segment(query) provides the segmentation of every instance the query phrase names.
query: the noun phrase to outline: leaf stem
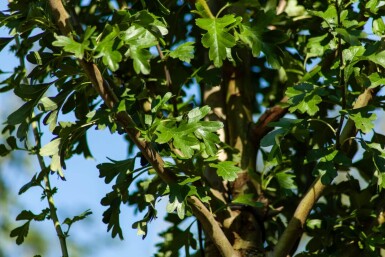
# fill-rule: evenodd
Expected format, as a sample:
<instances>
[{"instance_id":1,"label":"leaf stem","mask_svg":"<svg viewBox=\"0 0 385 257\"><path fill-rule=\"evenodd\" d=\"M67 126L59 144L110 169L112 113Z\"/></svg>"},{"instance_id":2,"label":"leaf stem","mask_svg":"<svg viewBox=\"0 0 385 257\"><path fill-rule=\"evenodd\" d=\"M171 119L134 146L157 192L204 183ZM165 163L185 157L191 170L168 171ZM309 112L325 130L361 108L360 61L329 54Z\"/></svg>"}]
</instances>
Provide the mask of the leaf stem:
<instances>
[{"instance_id":1,"label":"leaf stem","mask_svg":"<svg viewBox=\"0 0 385 257\"><path fill-rule=\"evenodd\" d=\"M216 17L217 19L219 15L227 8L232 4L226 3L218 12L216 15Z\"/></svg>"},{"instance_id":2,"label":"leaf stem","mask_svg":"<svg viewBox=\"0 0 385 257\"><path fill-rule=\"evenodd\" d=\"M206 13L209 17L209 18L214 19L215 17L211 11L206 1L207 0L197 0L197 4L198 2L204 9Z\"/></svg>"}]
</instances>

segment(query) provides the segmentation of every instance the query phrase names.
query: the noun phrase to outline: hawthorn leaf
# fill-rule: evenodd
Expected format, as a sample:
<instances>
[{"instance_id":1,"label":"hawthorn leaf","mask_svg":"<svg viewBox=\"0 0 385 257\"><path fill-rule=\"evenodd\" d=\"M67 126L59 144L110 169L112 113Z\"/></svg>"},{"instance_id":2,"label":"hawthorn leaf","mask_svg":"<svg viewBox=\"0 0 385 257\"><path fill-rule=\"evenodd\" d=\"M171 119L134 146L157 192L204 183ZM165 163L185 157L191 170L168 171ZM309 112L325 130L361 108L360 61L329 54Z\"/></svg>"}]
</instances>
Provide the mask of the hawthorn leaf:
<instances>
[{"instance_id":1,"label":"hawthorn leaf","mask_svg":"<svg viewBox=\"0 0 385 257\"><path fill-rule=\"evenodd\" d=\"M293 174L287 173L290 171L283 171L275 174L275 176L280 186L285 189L296 189L297 187L293 178L295 178L295 175Z\"/></svg>"},{"instance_id":2,"label":"hawthorn leaf","mask_svg":"<svg viewBox=\"0 0 385 257\"><path fill-rule=\"evenodd\" d=\"M325 162L320 162L316 165L315 169L318 173L318 174L321 178L321 180L322 184L326 185L330 185L332 181L337 175L337 170L334 165L332 161L329 161Z\"/></svg>"},{"instance_id":3,"label":"hawthorn leaf","mask_svg":"<svg viewBox=\"0 0 385 257\"><path fill-rule=\"evenodd\" d=\"M375 72L374 72L368 76L368 78L370 82L371 83L369 88L375 88L377 87L385 84L385 78L381 77L379 73Z\"/></svg>"},{"instance_id":4,"label":"hawthorn leaf","mask_svg":"<svg viewBox=\"0 0 385 257\"><path fill-rule=\"evenodd\" d=\"M237 177L237 173L242 170L234 164L236 164L236 163L232 161L224 161L216 164L214 163L210 163L209 166L217 169L217 174L225 180L230 181L234 181Z\"/></svg>"},{"instance_id":5,"label":"hawthorn leaf","mask_svg":"<svg viewBox=\"0 0 385 257\"><path fill-rule=\"evenodd\" d=\"M4 156L8 155L11 151L12 150L8 150L4 144L0 144L0 156Z\"/></svg>"},{"instance_id":6,"label":"hawthorn leaf","mask_svg":"<svg viewBox=\"0 0 385 257\"><path fill-rule=\"evenodd\" d=\"M183 136L176 137L174 138L173 143L175 147L179 149L182 153L183 155L180 157L185 158L187 158L188 159L192 157L194 153L194 148L196 149L199 144L199 142L197 138L193 136L189 135L181 135Z\"/></svg>"},{"instance_id":7,"label":"hawthorn leaf","mask_svg":"<svg viewBox=\"0 0 385 257\"><path fill-rule=\"evenodd\" d=\"M174 212L176 209L177 213L177 214L180 219L183 219L185 215L185 200L189 192L189 186L187 185L171 184L170 186L170 190L169 201L166 207L166 212L170 213Z\"/></svg>"},{"instance_id":8,"label":"hawthorn leaf","mask_svg":"<svg viewBox=\"0 0 385 257\"><path fill-rule=\"evenodd\" d=\"M253 194L239 194L233 201L232 199L232 203L235 203L242 204L257 208L261 208L265 205L264 204L255 200L255 195Z\"/></svg>"},{"instance_id":9,"label":"hawthorn leaf","mask_svg":"<svg viewBox=\"0 0 385 257\"><path fill-rule=\"evenodd\" d=\"M102 163L97 165L96 167L98 168L99 172L99 176L100 178L104 178L105 183L109 184L113 179L121 173L127 174L129 172L134 170L134 163L135 159L128 159L120 161L116 161L111 159L108 159L112 162L108 163Z\"/></svg>"},{"instance_id":10,"label":"hawthorn leaf","mask_svg":"<svg viewBox=\"0 0 385 257\"><path fill-rule=\"evenodd\" d=\"M97 58L102 57L102 60L105 65L111 69L111 71L115 71L119 68L119 64L122 60L122 56L118 50L114 49L115 40L119 33L118 29L115 27L113 27L112 31L110 31L108 35L99 42L96 47L95 51L100 53L97 55L93 57Z\"/></svg>"},{"instance_id":11,"label":"hawthorn leaf","mask_svg":"<svg viewBox=\"0 0 385 257\"><path fill-rule=\"evenodd\" d=\"M214 67L221 67L225 58L226 60L227 54L227 48L232 48L236 43L235 37L229 33L229 25L234 26L241 22L241 17L236 17L232 14L229 14L219 18L200 18L196 19L196 25L207 32L203 36L201 41L204 47L209 48L209 57L214 63Z\"/></svg>"},{"instance_id":12,"label":"hawthorn leaf","mask_svg":"<svg viewBox=\"0 0 385 257\"><path fill-rule=\"evenodd\" d=\"M188 112L188 121L189 123L193 123L198 121L200 120L208 114L211 110L212 109L208 106L204 106L200 108L199 107L195 108Z\"/></svg>"},{"instance_id":13,"label":"hawthorn leaf","mask_svg":"<svg viewBox=\"0 0 385 257\"><path fill-rule=\"evenodd\" d=\"M16 228L11 231L10 236L11 237L16 237L16 241L17 245L19 245L23 243L25 238L27 237L29 230L29 226L31 221L29 220L21 226Z\"/></svg>"},{"instance_id":14,"label":"hawthorn leaf","mask_svg":"<svg viewBox=\"0 0 385 257\"><path fill-rule=\"evenodd\" d=\"M374 108L370 106L366 106L366 107L350 110L348 110L349 116L349 118L353 120L357 129L361 130L363 133L367 133L371 131L374 127L374 121L377 120L377 116L374 112L373 114Z\"/></svg>"},{"instance_id":15,"label":"hawthorn leaf","mask_svg":"<svg viewBox=\"0 0 385 257\"><path fill-rule=\"evenodd\" d=\"M12 125L16 125L21 123L31 116L33 109L35 105L35 100L31 100L27 102L14 112L7 117L7 124Z\"/></svg>"},{"instance_id":16,"label":"hawthorn leaf","mask_svg":"<svg viewBox=\"0 0 385 257\"><path fill-rule=\"evenodd\" d=\"M385 67L385 50L380 52L379 52L375 54L373 54L369 56L368 55L368 60L369 60L383 67L384 69Z\"/></svg>"},{"instance_id":17,"label":"hawthorn leaf","mask_svg":"<svg viewBox=\"0 0 385 257\"><path fill-rule=\"evenodd\" d=\"M252 55L255 57L259 56L263 46L262 37L262 33L259 27L253 27L251 25L241 24L238 26L240 27L240 31L239 36L240 40L248 46L249 46L252 51Z\"/></svg>"},{"instance_id":18,"label":"hawthorn leaf","mask_svg":"<svg viewBox=\"0 0 385 257\"><path fill-rule=\"evenodd\" d=\"M301 83L287 89L286 94L289 98L289 102L291 106L289 109L290 112L294 112L298 110L298 111L302 113L306 113L311 116L314 116L319 110L318 104L322 102L321 96L326 95L326 91L322 88L312 84L305 82L306 83Z\"/></svg>"},{"instance_id":19,"label":"hawthorn leaf","mask_svg":"<svg viewBox=\"0 0 385 257\"><path fill-rule=\"evenodd\" d=\"M79 59L83 59L85 51L90 50L89 45L89 41L87 40L81 43L77 42L71 38L67 37L68 36L55 35L56 40L51 44L54 46L61 47L67 52L74 54L75 57Z\"/></svg>"},{"instance_id":20,"label":"hawthorn leaf","mask_svg":"<svg viewBox=\"0 0 385 257\"><path fill-rule=\"evenodd\" d=\"M41 156L51 156L57 154L59 151L59 147L61 142L61 138L58 138L54 139L50 142L42 147L39 152Z\"/></svg>"},{"instance_id":21,"label":"hawthorn leaf","mask_svg":"<svg viewBox=\"0 0 385 257\"><path fill-rule=\"evenodd\" d=\"M170 51L170 57L175 58L173 59L178 59L185 62L190 63L191 59L195 58L194 57L194 42L186 42L180 45L176 48L174 50Z\"/></svg>"},{"instance_id":22,"label":"hawthorn leaf","mask_svg":"<svg viewBox=\"0 0 385 257\"><path fill-rule=\"evenodd\" d=\"M10 42L14 39L13 37L7 38L1 37L0 40L0 51Z\"/></svg>"},{"instance_id":23,"label":"hawthorn leaf","mask_svg":"<svg viewBox=\"0 0 385 257\"><path fill-rule=\"evenodd\" d=\"M54 82L49 83L40 84L36 85L24 84L17 85L14 90L14 93L18 96L25 99L37 99L41 97Z\"/></svg>"},{"instance_id":24,"label":"hawthorn leaf","mask_svg":"<svg viewBox=\"0 0 385 257\"><path fill-rule=\"evenodd\" d=\"M41 185L41 181L43 180L43 177L46 172L48 172L50 171L46 168L39 173L35 174L30 181L20 188L19 192L17 193L20 195L26 192L29 188Z\"/></svg>"},{"instance_id":25,"label":"hawthorn leaf","mask_svg":"<svg viewBox=\"0 0 385 257\"><path fill-rule=\"evenodd\" d=\"M129 50L128 51L130 56L133 60L134 69L137 74L141 73L145 75L149 74L150 72L150 59L152 55L151 54L148 49L146 49L134 46L131 46Z\"/></svg>"},{"instance_id":26,"label":"hawthorn leaf","mask_svg":"<svg viewBox=\"0 0 385 257\"><path fill-rule=\"evenodd\" d=\"M68 225L68 229L69 231L69 229L72 225L74 223L84 219L88 216L92 214L92 211L88 209L88 210L85 211L79 215L75 216L71 219L70 218L66 218L63 222L63 224L64 224ZM68 233L68 231L66 232Z\"/></svg>"},{"instance_id":27,"label":"hawthorn leaf","mask_svg":"<svg viewBox=\"0 0 385 257\"><path fill-rule=\"evenodd\" d=\"M153 104L155 103L155 105L151 110L152 113L156 113L159 109L163 107L168 100L172 97L172 93L171 92L167 92L163 97L157 96L156 101L153 101L152 105Z\"/></svg>"}]
</instances>

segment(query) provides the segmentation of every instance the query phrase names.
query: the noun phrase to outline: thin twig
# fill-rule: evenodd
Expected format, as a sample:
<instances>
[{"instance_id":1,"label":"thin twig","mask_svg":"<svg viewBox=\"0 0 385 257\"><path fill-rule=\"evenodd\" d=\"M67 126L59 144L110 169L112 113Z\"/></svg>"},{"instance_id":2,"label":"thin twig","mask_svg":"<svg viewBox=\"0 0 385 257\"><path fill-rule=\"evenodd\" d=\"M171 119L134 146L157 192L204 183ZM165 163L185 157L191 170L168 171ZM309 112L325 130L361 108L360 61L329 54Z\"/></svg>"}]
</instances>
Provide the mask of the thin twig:
<instances>
[{"instance_id":1,"label":"thin twig","mask_svg":"<svg viewBox=\"0 0 385 257\"><path fill-rule=\"evenodd\" d=\"M33 121L31 125L35 141L36 148L37 150L36 155L41 169L44 173L45 193L49 207L50 211L50 217L53 223L58 237L60 242L61 250L63 257L67 257L69 256L66 242L66 238L61 227L59 219L57 213L57 209L55 205L49 178L49 172L42 156L40 155L38 150L41 148L40 134L39 134L37 121Z\"/></svg>"},{"instance_id":2,"label":"thin twig","mask_svg":"<svg viewBox=\"0 0 385 257\"><path fill-rule=\"evenodd\" d=\"M40 133L39 135L38 125L37 121L33 121L31 125L35 141L36 153L39 164L41 170L44 174L43 179L45 184L44 189L50 211L50 217L54 225L60 243L62 255L64 257L68 257L68 250L66 242L66 238L61 227L59 219L57 215L57 209L55 205L49 178L49 172L46 167L43 157L40 155L39 150L41 148ZM25 60L21 55L19 58L20 65L25 71ZM21 47L20 46L20 40L18 35L16 35L15 40L17 48ZM25 76L23 79L23 83L29 83L28 79ZM32 119L36 116L32 113Z\"/></svg>"},{"instance_id":3,"label":"thin twig","mask_svg":"<svg viewBox=\"0 0 385 257\"><path fill-rule=\"evenodd\" d=\"M170 91L173 95L175 90L174 90L170 72L167 65L162 51L159 44L157 44L156 47L160 58L163 63L163 66L166 80L166 84ZM171 101L173 105L173 113L174 117L178 116L178 112L177 101L178 94L171 99Z\"/></svg>"},{"instance_id":4,"label":"thin twig","mask_svg":"<svg viewBox=\"0 0 385 257\"><path fill-rule=\"evenodd\" d=\"M286 96L280 101L280 103L267 110L261 115L256 124L254 124L250 130L250 134L251 139L256 147L259 148L260 146L260 142L264 136L272 130L275 128L273 127L269 127L268 124L272 122L278 121L281 118L287 113L288 109L287 107L282 107L282 103L283 104L287 103L288 99Z\"/></svg>"}]
</instances>

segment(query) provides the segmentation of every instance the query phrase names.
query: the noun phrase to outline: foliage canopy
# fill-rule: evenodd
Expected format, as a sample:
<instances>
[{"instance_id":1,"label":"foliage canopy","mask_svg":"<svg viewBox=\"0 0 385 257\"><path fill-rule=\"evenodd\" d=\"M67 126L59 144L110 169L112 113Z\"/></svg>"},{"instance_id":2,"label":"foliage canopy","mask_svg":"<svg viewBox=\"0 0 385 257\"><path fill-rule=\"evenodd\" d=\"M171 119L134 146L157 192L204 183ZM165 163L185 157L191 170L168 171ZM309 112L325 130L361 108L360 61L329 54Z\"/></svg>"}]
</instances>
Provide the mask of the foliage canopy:
<instances>
[{"instance_id":1,"label":"foliage canopy","mask_svg":"<svg viewBox=\"0 0 385 257\"><path fill-rule=\"evenodd\" d=\"M18 245L24 242L31 221L53 220L64 257L69 255L65 240L72 224L89 216L90 210L60 223L57 216L60 206L52 205L55 189L50 186L49 177L54 176L66 179L66 161L74 155L92 157L86 132L95 128L121 134L129 147L130 158L102 163L97 166L101 178L113 187L100 202L105 210L102 219L113 237L123 238L120 210L125 205L133 205L141 214L140 220L132 220L132 226L143 239L158 211L157 203L162 197L168 199L166 220L172 225L161 235L165 240L158 244L159 251L155 256L201 255L199 248L208 256L286 256L297 251L299 239L304 231L310 240L296 256L375 256L379 256L385 243L384 209L385 205L385 137L375 123L384 105L384 97L380 91L385 83L384 1L333 0L327 1L288 0L246 1L176 1L167 0L115 1L101 0L88 3L78 0L63 1L57 0L9 1L9 10L0 12L0 24L9 29L9 37L0 39L0 50L9 44L20 62L9 77L1 82L0 93L16 94L26 103L9 113L2 131L6 139L0 146L0 156L5 156L16 150L25 150L38 157L41 168L19 192L24 194L32 187L40 186L49 206L38 214L25 210L15 218L25 222L10 233ZM204 235L195 235L191 225L182 229L181 222L186 219L197 220ZM47 126L52 141L41 146L42 126ZM67 224L67 232L58 224ZM71 120L64 114L74 114Z\"/></svg>"}]
</instances>

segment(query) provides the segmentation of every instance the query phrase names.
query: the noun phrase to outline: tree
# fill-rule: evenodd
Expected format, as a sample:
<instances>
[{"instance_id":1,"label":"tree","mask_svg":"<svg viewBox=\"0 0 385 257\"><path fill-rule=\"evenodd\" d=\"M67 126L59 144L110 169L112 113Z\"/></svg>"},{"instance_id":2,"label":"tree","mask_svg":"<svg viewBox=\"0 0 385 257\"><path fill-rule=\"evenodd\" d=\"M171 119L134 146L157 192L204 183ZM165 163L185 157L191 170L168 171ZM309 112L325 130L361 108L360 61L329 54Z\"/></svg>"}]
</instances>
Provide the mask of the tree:
<instances>
[{"instance_id":1,"label":"tree","mask_svg":"<svg viewBox=\"0 0 385 257\"><path fill-rule=\"evenodd\" d=\"M63 256L70 256L66 244L67 233L61 228L88 217L89 211L60 222L57 216L58 207L53 204L55 189L50 186L50 176L58 176L65 181L65 161L74 155L93 156L88 147L87 131L92 128L118 133L126 140L132 157L125 160L113 160L97 165L100 175L112 188L101 201L105 211L102 219L113 237L123 238L119 211L125 205L133 205L143 214L141 219L132 223L138 234L144 237L158 211L157 200L168 197L166 220L173 224L161 235L164 239L156 256L178 256L183 249L186 256L288 256L299 250L298 256L378 256L384 254L385 162L385 136L375 129L376 111L383 109L383 96L379 93L384 83L385 54L383 40L385 26L382 17L385 13L382 1L333 0L329 1L268 0L264 1L144 1L99 1L86 4L81 1L26 1L9 1L9 10L1 13L0 23L10 29L10 38L1 38L1 48L12 42L14 54L21 60L12 75L1 83L1 93L11 91L26 102L8 116L3 133L10 135L0 149L3 156L15 150L26 150L38 158L41 169L19 192L23 193L35 186L41 186L49 207L38 214L23 210L16 219L26 221L10 233L19 245L27 235L30 221L52 219L57 233ZM191 228L181 229L180 222L186 219L196 220L203 234L193 235ZM41 126L48 126L53 139L46 145L41 145ZM298 246L304 232L309 240L304 249ZM64 114L72 113L75 120L69 121ZM26 62L33 64L33 69L27 73ZM45 163L45 156L50 156L50 164Z\"/></svg>"}]
</instances>

